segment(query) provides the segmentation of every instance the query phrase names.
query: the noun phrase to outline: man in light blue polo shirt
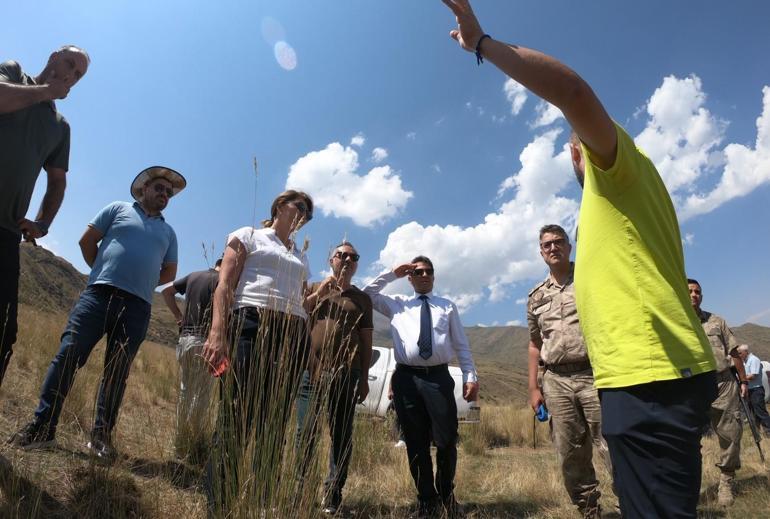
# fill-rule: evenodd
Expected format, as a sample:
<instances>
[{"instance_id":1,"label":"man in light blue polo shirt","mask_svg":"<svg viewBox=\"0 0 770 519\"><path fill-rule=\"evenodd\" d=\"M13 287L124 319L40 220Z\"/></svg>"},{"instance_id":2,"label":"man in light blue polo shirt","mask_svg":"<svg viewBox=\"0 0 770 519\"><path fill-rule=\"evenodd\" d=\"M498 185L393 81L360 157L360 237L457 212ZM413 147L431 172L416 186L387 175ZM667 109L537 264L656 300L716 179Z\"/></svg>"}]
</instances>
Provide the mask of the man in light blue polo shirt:
<instances>
[{"instance_id":1,"label":"man in light blue polo shirt","mask_svg":"<svg viewBox=\"0 0 770 519\"><path fill-rule=\"evenodd\" d=\"M111 432L115 424L132 361L147 332L153 293L156 286L173 281L177 268L177 241L174 231L161 214L170 199L187 186L184 177L172 169L157 166L143 170L132 183L131 193L137 202L114 202L101 210L89 224L79 243L85 261L92 268L86 288L73 308L61 339L60 350L51 362L43 384L39 403L33 420L11 437L10 442L25 449L49 447L55 443L55 434L60 412L78 369L83 366L96 343L106 334L107 344L103 376L98 392L95 421L88 447L95 456L107 460L113 459L115 452L111 443Z\"/></svg>"},{"instance_id":2,"label":"man in light blue polo shirt","mask_svg":"<svg viewBox=\"0 0 770 519\"><path fill-rule=\"evenodd\" d=\"M737 349L739 355L743 361L748 382L748 387L749 399L756 422L761 425L766 437L770 437L770 416L768 413L765 401L765 393L762 381L762 365L760 359L752 353L750 353L748 345L742 343Z\"/></svg>"}]
</instances>

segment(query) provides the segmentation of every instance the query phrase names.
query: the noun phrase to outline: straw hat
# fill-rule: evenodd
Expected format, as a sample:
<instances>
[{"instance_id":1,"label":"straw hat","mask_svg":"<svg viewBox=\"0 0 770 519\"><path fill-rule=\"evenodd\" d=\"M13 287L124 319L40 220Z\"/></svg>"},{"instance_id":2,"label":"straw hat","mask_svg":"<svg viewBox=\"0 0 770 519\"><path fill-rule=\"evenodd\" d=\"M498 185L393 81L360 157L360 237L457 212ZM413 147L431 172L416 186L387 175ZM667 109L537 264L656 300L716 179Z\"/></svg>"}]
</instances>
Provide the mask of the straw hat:
<instances>
[{"instance_id":1,"label":"straw hat","mask_svg":"<svg viewBox=\"0 0 770 519\"><path fill-rule=\"evenodd\" d=\"M133 181L130 189L132 197L138 201L140 201L143 195L143 188L149 182L158 178L163 178L167 180L172 184L173 194L176 195L184 189L187 183L185 178L179 173L173 169L161 166L152 166L141 171Z\"/></svg>"}]
</instances>

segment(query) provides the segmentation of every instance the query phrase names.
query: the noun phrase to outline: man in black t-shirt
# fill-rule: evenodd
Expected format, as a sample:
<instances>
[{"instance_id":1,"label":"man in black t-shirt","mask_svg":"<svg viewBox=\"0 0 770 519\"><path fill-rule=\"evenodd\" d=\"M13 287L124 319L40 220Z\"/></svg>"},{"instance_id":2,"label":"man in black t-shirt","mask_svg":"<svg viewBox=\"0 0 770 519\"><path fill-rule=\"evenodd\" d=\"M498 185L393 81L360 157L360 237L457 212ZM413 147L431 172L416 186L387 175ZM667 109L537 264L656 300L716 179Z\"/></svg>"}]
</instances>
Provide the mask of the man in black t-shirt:
<instances>
[{"instance_id":1,"label":"man in black t-shirt","mask_svg":"<svg viewBox=\"0 0 770 519\"><path fill-rule=\"evenodd\" d=\"M362 403L368 394L368 372L371 361L373 326L373 311L370 297L350 283L357 268L359 256L352 244L345 241L335 248L329 261L333 273L322 282L310 286L306 306L309 310L309 321L311 356L308 370L304 372L297 403L297 446L300 463L299 476L302 480L313 456L318 426L318 418L322 405L326 403L331 442L329 457L329 472L324 484L323 514L334 515L339 509L352 451L353 420L356 403Z\"/></svg>"},{"instance_id":2,"label":"man in black t-shirt","mask_svg":"<svg viewBox=\"0 0 770 519\"><path fill-rule=\"evenodd\" d=\"M90 59L85 51L74 46L67 45L52 53L43 71L35 77L26 74L17 62L7 61L0 63L0 385L10 359L17 332L18 287L20 271L19 246L22 235L30 241L45 236L63 200L69 160L70 126L57 110L54 100L66 98L71 88L87 71ZM47 172L47 188L35 221L25 218L41 167Z\"/></svg>"},{"instance_id":3,"label":"man in black t-shirt","mask_svg":"<svg viewBox=\"0 0 770 519\"><path fill-rule=\"evenodd\" d=\"M211 319L211 301L218 282L221 259L218 259L213 269L194 272L170 284L162 290L162 294L167 305L173 314L180 328L180 336L176 351L180 367L180 388L177 409L177 431L175 443L176 455L181 458L200 453L208 434L208 408L213 379L209 374L207 365L200 355L210 327ZM179 309L176 298L177 293L185 296L185 304L184 313Z\"/></svg>"}]
</instances>

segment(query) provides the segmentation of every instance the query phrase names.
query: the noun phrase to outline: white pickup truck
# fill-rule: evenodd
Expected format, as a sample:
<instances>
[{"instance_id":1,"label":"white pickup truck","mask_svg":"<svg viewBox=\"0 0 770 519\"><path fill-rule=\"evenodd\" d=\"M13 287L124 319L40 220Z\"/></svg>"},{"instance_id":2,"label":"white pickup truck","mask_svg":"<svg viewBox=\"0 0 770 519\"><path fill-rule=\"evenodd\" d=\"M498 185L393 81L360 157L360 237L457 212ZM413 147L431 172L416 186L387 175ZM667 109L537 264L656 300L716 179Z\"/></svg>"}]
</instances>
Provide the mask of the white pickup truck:
<instances>
[{"instance_id":1,"label":"white pickup truck","mask_svg":"<svg viewBox=\"0 0 770 519\"><path fill-rule=\"evenodd\" d=\"M369 373L369 394L364 403L355 407L359 413L385 417L390 403L388 393L391 377L396 367L393 349L374 346L372 350L372 358ZM450 366L449 370L455 382L454 392L458 413L458 420L463 423L478 423L480 419L480 408L478 402L466 402L462 394L463 388L462 373L459 367Z\"/></svg>"}]
</instances>

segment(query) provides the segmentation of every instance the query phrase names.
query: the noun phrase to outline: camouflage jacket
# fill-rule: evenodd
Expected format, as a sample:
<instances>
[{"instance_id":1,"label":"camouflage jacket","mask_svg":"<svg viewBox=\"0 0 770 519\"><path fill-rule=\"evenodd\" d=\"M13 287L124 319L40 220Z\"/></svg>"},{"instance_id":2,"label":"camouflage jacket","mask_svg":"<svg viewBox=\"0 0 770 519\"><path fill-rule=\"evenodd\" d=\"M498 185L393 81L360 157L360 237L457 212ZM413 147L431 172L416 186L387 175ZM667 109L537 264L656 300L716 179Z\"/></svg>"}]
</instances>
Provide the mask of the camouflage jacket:
<instances>
[{"instance_id":1,"label":"camouflage jacket","mask_svg":"<svg viewBox=\"0 0 770 519\"><path fill-rule=\"evenodd\" d=\"M724 319L712 313L700 310L699 316L705 332L709 340L717 363L717 371L721 372L733 366L732 355L736 354L735 350L738 346L737 341Z\"/></svg>"},{"instance_id":2,"label":"camouflage jacket","mask_svg":"<svg viewBox=\"0 0 770 519\"><path fill-rule=\"evenodd\" d=\"M549 276L529 293L527 307L527 318L530 337L536 344L542 341L541 356L546 365L554 365L587 361L588 357L586 346L583 338L576 307L573 277L572 271L564 286L560 286Z\"/></svg>"}]
</instances>

